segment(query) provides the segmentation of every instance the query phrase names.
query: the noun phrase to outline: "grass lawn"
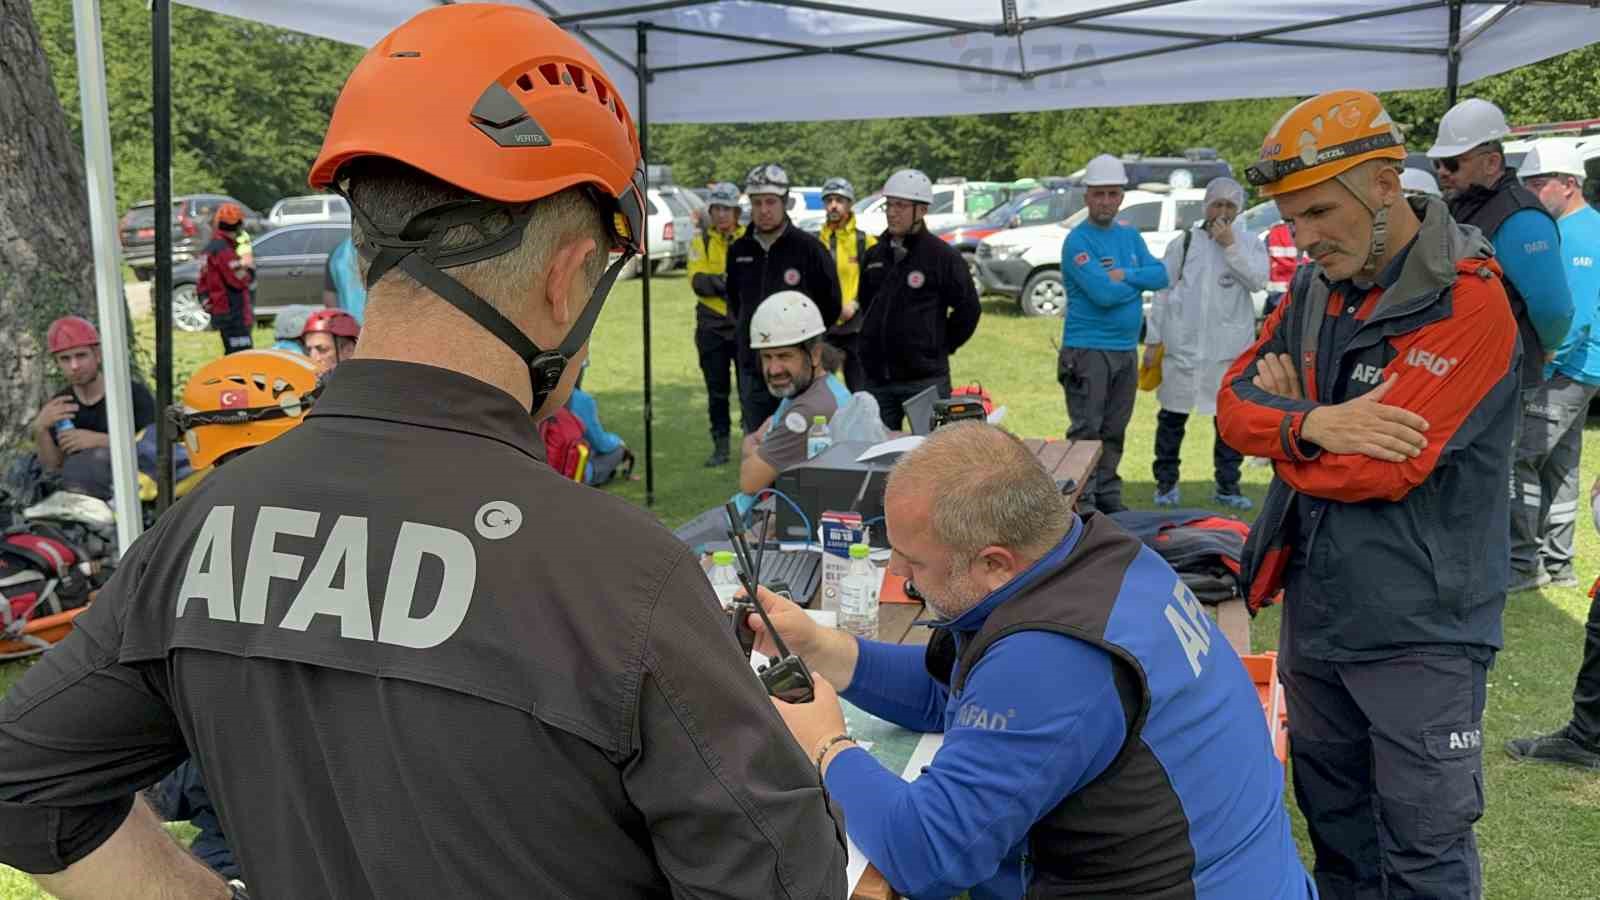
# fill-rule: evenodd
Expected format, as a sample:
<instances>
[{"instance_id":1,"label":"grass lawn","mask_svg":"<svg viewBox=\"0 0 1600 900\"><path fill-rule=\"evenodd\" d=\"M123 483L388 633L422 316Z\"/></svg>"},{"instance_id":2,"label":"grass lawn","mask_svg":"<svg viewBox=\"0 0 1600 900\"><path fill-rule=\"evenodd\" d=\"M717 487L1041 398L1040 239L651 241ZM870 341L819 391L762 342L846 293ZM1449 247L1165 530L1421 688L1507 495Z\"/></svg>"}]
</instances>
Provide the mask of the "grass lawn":
<instances>
[{"instance_id":1,"label":"grass lawn","mask_svg":"<svg viewBox=\"0 0 1600 900\"><path fill-rule=\"evenodd\" d=\"M1597 898L1594 875L1600 868L1600 775L1513 764L1499 748L1507 738L1549 730L1566 720L1588 602L1583 590L1550 589L1513 596L1506 612L1506 646L1490 674L1485 749L1488 810L1478 829L1488 898ZM709 449L703 390L692 344L692 297L680 272L653 280L655 512L669 527L728 497L736 488L732 466L710 473L700 466ZM1061 320L1024 320L1013 303L990 297L976 337L955 359L955 383L978 380L1009 410L1006 425L1022 436L1061 436L1066 426L1064 402L1055 378L1055 351ZM585 387L596 396L606 425L643 456L640 281L619 284L595 333ZM1150 473L1156 410L1153 394L1140 394L1122 465L1126 502L1137 507L1149 506L1154 487ZM1210 496L1211 429L1197 419L1185 447L1183 492L1186 505L1207 506ZM174 366L178 381L219 352L217 336L178 334ZM1585 525L1579 528L1580 578L1591 579L1600 573L1600 537ZM43 897L20 874L0 868L0 899ZM1600 433L1592 429L1585 434L1584 486L1600 473ZM1253 623L1256 650L1275 647L1277 616L1271 610ZM1244 491L1259 502L1266 488L1267 468L1246 466ZM645 503L643 480L610 488L637 503ZM20 675L23 665L0 666L0 692ZM140 341L151 342L151 321L136 322ZM1296 813L1295 825L1303 852L1309 860L1303 825ZM260 329L256 345L270 346L268 331Z\"/></svg>"}]
</instances>

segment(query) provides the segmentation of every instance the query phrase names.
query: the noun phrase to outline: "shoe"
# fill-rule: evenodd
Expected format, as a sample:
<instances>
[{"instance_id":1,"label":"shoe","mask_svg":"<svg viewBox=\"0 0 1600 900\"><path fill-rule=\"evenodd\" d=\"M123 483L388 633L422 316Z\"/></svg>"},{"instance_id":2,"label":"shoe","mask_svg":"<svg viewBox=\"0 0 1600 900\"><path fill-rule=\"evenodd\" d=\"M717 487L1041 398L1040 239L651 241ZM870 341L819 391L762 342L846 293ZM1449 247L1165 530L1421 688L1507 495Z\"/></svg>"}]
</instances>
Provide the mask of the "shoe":
<instances>
[{"instance_id":1,"label":"shoe","mask_svg":"<svg viewBox=\"0 0 1600 900\"><path fill-rule=\"evenodd\" d=\"M1600 770L1600 751L1582 743L1573 736L1569 726L1548 735L1510 740L1505 743L1505 750L1512 758L1523 761L1567 765L1594 770Z\"/></svg>"},{"instance_id":2,"label":"shoe","mask_svg":"<svg viewBox=\"0 0 1600 900\"><path fill-rule=\"evenodd\" d=\"M1253 509L1253 501L1243 494L1236 492L1225 493L1217 490L1213 495L1213 502L1234 510L1245 511Z\"/></svg>"},{"instance_id":3,"label":"shoe","mask_svg":"<svg viewBox=\"0 0 1600 900\"><path fill-rule=\"evenodd\" d=\"M705 468L716 468L727 464L730 460L729 435L713 435L714 450L704 463Z\"/></svg>"},{"instance_id":4,"label":"shoe","mask_svg":"<svg viewBox=\"0 0 1600 900\"><path fill-rule=\"evenodd\" d=\"M1177 507L1181 504L1180 490L1177 485L1172 485L1164 489L1158 486L1154 497L1154 504L1159 507Z\"/></svg>"},{"instance_id":5,"label":"shoe","mask_svg":"<svg viewBox=\"0 0 1600 900\"><path fill-rule=\"evenodd\" d=\"M1541 570L1536 575L1530 576L1520 575L1514 572L1511 579L1511 583L1507 590L1510 594L1533 591L1551 584L1551 579L1548 573Z\"/></svg>"},{"instance_id":6,"label":"shoe","mask_svg":"<svg viewBox=\"0 0 1600 900\"><path fill-rule=\"evenodd\" d=\"M1549 583L1551 587L1564 588L1573 588L1578 587L1580 583L1575 573L1569 572L1560 575L1551 574Z\"/></svg>"}]
</instances>

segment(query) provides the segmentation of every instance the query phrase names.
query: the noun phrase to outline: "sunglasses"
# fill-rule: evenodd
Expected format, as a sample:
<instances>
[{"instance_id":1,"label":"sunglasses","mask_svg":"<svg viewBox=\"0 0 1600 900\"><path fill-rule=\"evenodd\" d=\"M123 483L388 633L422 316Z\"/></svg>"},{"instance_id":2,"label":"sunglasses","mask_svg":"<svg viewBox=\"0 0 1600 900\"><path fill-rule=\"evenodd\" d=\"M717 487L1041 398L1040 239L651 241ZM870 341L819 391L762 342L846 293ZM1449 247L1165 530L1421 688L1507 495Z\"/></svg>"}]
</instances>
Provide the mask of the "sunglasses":
<instances>
[{"instance_id":1,"label":"sunglasses","mask_svg":"<svg viewBox=\"0 0 1600 900\"><path fill-rule=\"evenodd\" d=\"M1452 174L1458 172L1463 162L1471 158L1482 155L1488 151L1470 151L1455 157L1434 159L1435 170L1440 169Z\"/></svg>"}]
</instances>

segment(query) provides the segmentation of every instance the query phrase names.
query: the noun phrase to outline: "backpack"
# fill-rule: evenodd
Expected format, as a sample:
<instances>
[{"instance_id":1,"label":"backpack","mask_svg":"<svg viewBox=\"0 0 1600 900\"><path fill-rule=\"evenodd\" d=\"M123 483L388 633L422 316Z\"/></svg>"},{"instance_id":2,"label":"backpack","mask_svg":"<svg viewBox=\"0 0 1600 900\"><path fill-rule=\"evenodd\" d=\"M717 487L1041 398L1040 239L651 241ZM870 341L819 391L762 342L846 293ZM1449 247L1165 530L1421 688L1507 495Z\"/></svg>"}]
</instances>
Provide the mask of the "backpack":
<instances>
[{"instance_id":1,"label":"backpack","mask_svg":"<svg viewBox=\"0 0 1600 900\"><path fill-rule=\"evenodd\" d=\"M563 405L557 409L554 414L539 424L540 435L545 445L547 463L559 474L567 478L581 483L585 482L585 472L591 452L589 445L584 438L584 427L582 421Z\"/></svg>"},{"instance_id":2,"label":"backpack","mask_svg":"<svg viewBox=\"0 0 1600 900\"><path fill-rule=\"evenodd\" d=\"M34 620L84 606L88 602L91 582L81 563L81 555L54 527L38 522L12 528L0 538L0 623L0 648L17 641L29 645L25 652L37 652L49 644L26 634L27 625ZM0 653L0 658L10 657L11 653Z\"/></svg>"}]
</instances>

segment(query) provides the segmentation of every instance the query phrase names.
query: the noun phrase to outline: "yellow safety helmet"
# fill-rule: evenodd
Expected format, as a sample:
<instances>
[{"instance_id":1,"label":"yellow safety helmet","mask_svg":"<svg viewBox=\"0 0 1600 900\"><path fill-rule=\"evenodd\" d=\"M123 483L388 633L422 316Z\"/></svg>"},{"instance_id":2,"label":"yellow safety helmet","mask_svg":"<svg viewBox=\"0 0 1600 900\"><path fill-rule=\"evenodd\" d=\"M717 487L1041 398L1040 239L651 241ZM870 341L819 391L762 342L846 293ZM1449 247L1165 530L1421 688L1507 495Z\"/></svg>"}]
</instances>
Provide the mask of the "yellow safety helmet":
<instances>
[{"instance_id":1,"label":"yellow safety helmet","mask_svg":"<svg viewBox=\"0 0 1600 900\"><path fill-rule=\"evenodd\" d=\"M1401 133L1375 95L1362 90L1345 89L1327 92L1296 105L1279 119L1264 139L1259 160L1246 169L1246 177L1265 199L1307 188L1343 174L1365 161L1382 158L1403 162L1406 156Z\"/></svg>"},{"instance_id":2,"label":"yellow safety helmet","mask_svg":"<svg viewBox=\"0 0 1600 900\"><path fill-rule=\"evenodd\" d=\"M182 404L173 406L170 417L182 429L192 465L197 469L210 466L229 453L262 445L299 425L318 393L317 369L306 357L284 351L267 349L243 351L218 358L195 372L184 389Z\"/></svg>"}]
</instances>

